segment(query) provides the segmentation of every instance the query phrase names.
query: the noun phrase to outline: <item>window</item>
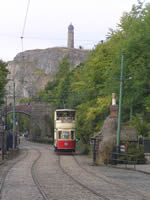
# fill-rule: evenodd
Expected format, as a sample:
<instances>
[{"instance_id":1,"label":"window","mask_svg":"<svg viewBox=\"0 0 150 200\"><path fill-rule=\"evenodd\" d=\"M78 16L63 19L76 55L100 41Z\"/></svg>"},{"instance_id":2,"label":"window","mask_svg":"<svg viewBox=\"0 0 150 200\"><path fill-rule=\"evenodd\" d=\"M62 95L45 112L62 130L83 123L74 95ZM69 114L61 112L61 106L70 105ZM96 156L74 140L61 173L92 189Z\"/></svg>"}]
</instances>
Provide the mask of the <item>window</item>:
<instances>
[{"instance_id":1,"label":"window","mask_svg":"<svg viewBox=\"0 0 150 200\"><path fill-rule=\"evenodd\" d=\"M69 132L63 132L63 138L65 139L69 139Z\"/></svg>"},{"instance_id":2,"label":"window","mask_svg":"<svg viewBox=\"0 0 150 200\"><path fill-rule=\"evenodd\" d=\"M71 138L73 141L74 137L74 131L71 131Z\"/></svg>"},{"instance_id":3,"label":"window","mask_svg":"<svg viewBox=\"0 0 150 200\"><path fill-rule=\"evenodd\" d=\"M66 119L75 120L75 111L57 111L56 114L56 120Z\"/></svg>"},{"instance_id":4,"label":"window","mask_svg":"<svg viewBox=\"0 0 150 200\"><path fill-rule=\"evenodd\" d=\"M58 132L59 136L59 139L61 139L61 135L62 131L60 131Z\"/></svg>"}]
</instances>

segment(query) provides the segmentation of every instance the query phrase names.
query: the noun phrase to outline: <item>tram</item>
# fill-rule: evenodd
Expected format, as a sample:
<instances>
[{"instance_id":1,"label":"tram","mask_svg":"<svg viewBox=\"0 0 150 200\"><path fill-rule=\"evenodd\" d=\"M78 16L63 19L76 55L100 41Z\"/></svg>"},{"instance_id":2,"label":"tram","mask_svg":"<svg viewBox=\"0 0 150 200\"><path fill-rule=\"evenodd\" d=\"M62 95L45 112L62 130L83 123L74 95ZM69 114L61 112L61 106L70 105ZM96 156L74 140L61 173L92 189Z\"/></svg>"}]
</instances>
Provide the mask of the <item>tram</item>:
<instances>
[{"instance_id":1,"label":"tram","mask_svg":"<svg viewBox=\"0 0 150 200\"><path fill-rule=\"evenodd\" d=\"M75 121L76 119L75 110L71 109L56 109L54 113L54 150L57 151L68 151L75 152L75 142L76 144L75 137Z\"/></svg>"}]
</instances>

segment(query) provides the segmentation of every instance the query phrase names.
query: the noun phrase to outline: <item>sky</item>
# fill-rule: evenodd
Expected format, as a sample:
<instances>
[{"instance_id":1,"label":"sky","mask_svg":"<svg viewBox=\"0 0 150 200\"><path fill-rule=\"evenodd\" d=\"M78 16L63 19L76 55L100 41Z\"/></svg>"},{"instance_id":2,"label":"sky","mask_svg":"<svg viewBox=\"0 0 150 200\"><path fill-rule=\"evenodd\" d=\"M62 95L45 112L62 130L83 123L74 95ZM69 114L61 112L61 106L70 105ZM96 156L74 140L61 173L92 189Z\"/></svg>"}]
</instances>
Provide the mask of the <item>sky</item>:
<instances>
[{"instance_id":1,"label":"sky","mask_svg":"<svg viewBox=\"0 0 150 200\"><path fill-rule=\"evenodd\" d=\"M110 28L116 29L118 22L119 24L120 19L124 12L129 12L131 9L133 4L137 4L137 0L1 0L0 7L1 8L0 15L0 58L4 61L11 61L19 52L28 50L33 49L42 49L54 47L67 47L67 38L68 26L71 22L74 27L75 48L77 48L81 45L85 49L92 49L96 44L102 40L105 40L107 34ZM23 39L20 37L23 36Z\"/></svg>"}]
</instances>

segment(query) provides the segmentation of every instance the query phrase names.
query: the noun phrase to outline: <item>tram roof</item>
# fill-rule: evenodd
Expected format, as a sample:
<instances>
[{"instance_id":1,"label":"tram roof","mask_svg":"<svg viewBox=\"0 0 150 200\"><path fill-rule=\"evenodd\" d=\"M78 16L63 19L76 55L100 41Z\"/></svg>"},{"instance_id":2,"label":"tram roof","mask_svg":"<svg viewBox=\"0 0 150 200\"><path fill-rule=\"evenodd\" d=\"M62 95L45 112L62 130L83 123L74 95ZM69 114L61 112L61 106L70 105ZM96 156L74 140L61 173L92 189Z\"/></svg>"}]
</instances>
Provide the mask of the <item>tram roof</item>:
<instances>
[{"instance_id":1,"label":"tram roof","mask_svg":"<svg viewBox=\"0 0 150 200\"><path fill-rule=\"evenodd\" d=\"M76 111L73 109L56 109L55 111L57 112L58 111Z\"/></svg>"}]
</instances>

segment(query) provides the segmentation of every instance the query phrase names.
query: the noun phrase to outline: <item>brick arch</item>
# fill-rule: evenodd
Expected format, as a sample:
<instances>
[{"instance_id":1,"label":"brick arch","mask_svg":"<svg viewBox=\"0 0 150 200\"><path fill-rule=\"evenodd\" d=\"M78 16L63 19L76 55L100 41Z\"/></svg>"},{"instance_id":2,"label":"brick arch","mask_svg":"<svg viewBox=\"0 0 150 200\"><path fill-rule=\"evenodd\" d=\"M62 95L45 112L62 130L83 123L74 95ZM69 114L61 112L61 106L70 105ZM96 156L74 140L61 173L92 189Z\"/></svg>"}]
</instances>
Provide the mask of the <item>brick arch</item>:
<instances>
[{"instance_id":1,"label":"brick arch","mask_svg":"<svg viewBox=\"0 0 150 200\"><path fill-rule=\"evenodd\" d=\"M34 128L38 126L40 128L41 132L41 137L43 137L50 134L52 135L53 134L52 129L51 123L46 121L45 118L45 116L49 116L49 120L52 120L52 110L50 105L49 104L40 102L41 103L33 102L29 103L31 104L24 104L16 105L15 108L15 112L17 113L21 113L29 116L30 118L30 128L31 138L34 133ZM8 114L13 112L13 106L11 103L8 107L7 105L7 114Z\"/></svg>"},{"instance_id":2,"label":"brick arch","mask_svg":"<svg viewBox=\"0 0 150 200\"><path fill-rule=\"evenodd\" d=\"M32 106L30 105L25 105L27 104L23 105L19 105L15 106L15 112L18 113L22 113L27 115L30 116L32 115ZM13 107L11 103L7 108L7 114L14 112L13 111Z\"/></svg>"}]
</instances>

